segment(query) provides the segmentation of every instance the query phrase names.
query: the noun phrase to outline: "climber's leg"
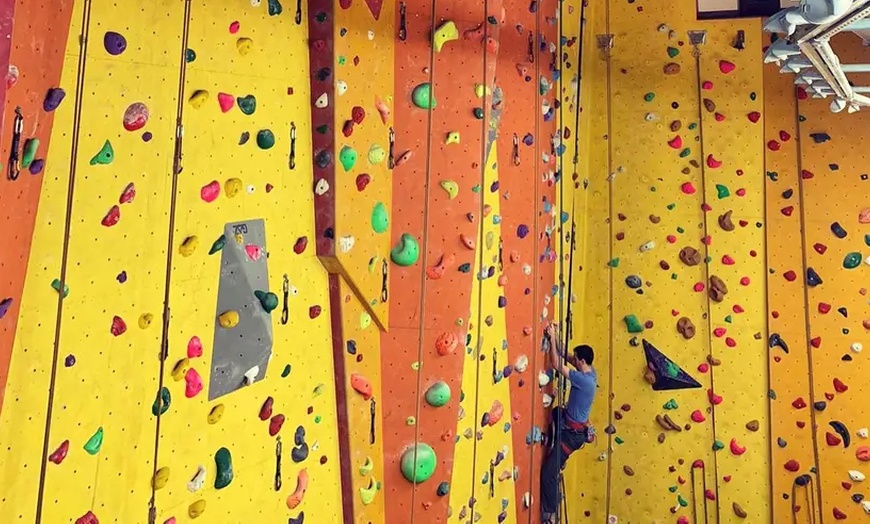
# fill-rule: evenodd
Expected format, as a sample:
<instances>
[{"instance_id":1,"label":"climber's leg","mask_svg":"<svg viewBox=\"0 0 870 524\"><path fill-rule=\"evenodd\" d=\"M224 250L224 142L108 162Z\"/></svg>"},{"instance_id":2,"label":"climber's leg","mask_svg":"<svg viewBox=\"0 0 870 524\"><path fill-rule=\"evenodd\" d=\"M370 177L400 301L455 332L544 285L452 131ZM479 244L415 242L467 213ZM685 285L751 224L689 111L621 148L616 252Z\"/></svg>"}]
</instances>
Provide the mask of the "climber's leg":
<instances>
[{"instance_id":1,"label":"climber's leg","mask_svg":"<svg viewBox=\"0 0 870 524\"><path fill-rule=\"evenodd\" d=\"M561 500L560 485L561 472L565 465L569 456L575 451L581 448L586 443L587 433L585 429L580 430L568 428L564 419L562 425L558 431L559 439L553 438L553 443L547 453L541 468L540 491L541 508L543 520L547 524L547 519L557 512ZM553 412L557 415L556 409L560 408L554 408Z\"/></svg>"}]
</instances>

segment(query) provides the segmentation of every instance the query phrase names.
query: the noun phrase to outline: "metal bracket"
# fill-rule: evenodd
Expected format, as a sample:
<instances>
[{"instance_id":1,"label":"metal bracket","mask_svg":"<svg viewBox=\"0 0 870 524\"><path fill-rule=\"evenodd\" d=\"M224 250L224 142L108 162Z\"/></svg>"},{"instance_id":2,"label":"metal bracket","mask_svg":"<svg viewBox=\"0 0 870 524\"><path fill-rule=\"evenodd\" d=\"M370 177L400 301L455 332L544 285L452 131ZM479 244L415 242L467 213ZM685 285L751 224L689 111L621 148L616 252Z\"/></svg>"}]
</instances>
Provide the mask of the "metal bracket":
<instances>
[{"instance_id":1,"label":"metal bracket","mask_svg":"<svg viewBox=\"0 0 870 524\"><path fill-rule=\"evenodd\" d=\"M706 43L707 30L689 30L688 33L689 40L691 45L696 46L702 45Z\"/></svg>"},{"instance_id":2,"label":"metal bracket","mask_svg":"<svg viewBox=\"0 0 870 524\"><path fill-rule=\"evenodd\" d=\"M607 51L613 48L614 42L614 34L601 34L596 36L597 44L598 49Z\"/></svg>"}]
</instances>

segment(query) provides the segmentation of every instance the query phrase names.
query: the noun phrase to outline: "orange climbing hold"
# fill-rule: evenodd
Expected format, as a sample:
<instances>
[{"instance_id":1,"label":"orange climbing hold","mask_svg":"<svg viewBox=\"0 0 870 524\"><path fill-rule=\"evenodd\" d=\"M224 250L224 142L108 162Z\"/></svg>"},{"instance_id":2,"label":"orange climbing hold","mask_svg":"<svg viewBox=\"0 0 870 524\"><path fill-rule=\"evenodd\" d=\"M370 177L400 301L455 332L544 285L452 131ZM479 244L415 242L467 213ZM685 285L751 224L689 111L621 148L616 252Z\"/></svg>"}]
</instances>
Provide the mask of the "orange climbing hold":
<instances>
[{"instance_id":1,"label":"orange climbing hold","mask_svg":"<svg viewBox=\"0 0 870 524\"><path fill-rule=\"evenodd\" d=\"M440 356L446 356L454 353L459 344L459 338L455 333L449 332L444 332L438 336L435 342L436 350Z\"/></svg>"},{"instance_id":2,"label":"orange climbing hold","mask_svg":"<svg viewBox=\"0 0 870 524\"><path fill-rule=\"evenodd\" d=\"M488 425L491 427L500 421L504 414L504 408L502 404L499 400L494 400L492 405L488 413Z\"/></svg>"},{"instance_id":3,"label":"orange climbing hold","mask_svg":"<svg viewBox=\"0 0 870 524\"><path fill-rule=\"evenodd\" d=\"M426 269L427 278L433 280L437 280L441 278L447 269L453 265L455 261L455 255L452 254L448 255L443 255L437 264Z\"/></svg>"},{"instance_id":4,"label":"orange climbing hold","mask_svg":"<svg viewBox=\"0 0 870 524\"><path fill-rule=\"evenodd\" d=\"M364 400L370 400L373 394L373 390L369 381L363 376L357 373L353 373L350 378L350 382L353 389L358 393L363 396Z\"/></svg>"},{"instance_id":5,"label":"orange climbing hold","mask_svg":"<svg viewBox=\"0 0 870 524\"><path fill-rule=\"evenodd\" d=\"M460 234L460 241L466 248L470 250L474 250L476 245L475 239L468 235Z\"/></svg>"},{"instance_id":6,"label":"orange climbing hold","mask_svg":"<svg viewBox=\"0 0 870 524\"><path fill-rule=\"evenodd\" d=\"M302 503L309 481L309 477L306 469L302 469L298 474L297 479L297 483L295 491L288 496L286 500L286 504L289 509L294 509Z\"/></svg>"},{"instance_id":7,"label":"orange climbing hold","mask_svg":"<svg viewBox=\"0 0 870 524\"><path fill-rule=\"evenodd\" d=\"M856 451L856 458L862 462L866 462L870 461L870 447L864 446L859 446Z\"/></svg>"}]
</instances>

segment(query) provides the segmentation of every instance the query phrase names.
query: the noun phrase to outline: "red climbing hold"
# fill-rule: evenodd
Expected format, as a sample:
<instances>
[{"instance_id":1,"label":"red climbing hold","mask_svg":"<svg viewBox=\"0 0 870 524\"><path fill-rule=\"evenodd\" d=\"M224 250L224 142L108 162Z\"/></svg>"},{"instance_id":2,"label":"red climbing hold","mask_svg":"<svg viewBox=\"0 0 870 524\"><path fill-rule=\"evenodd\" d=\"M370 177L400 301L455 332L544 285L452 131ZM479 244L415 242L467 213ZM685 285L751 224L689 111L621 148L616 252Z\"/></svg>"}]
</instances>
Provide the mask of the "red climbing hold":
<instances>
[{"instance_id":1,"label":"red climbing hold","mask_svg":"<svg viewBox=\"0 0 870 524\"><path fill-rule=\"evenodd\" d=\"M722 162L718 160L716 160L712 154L709 154L706 158L706 163L709 168L713 169L718 168L722 166Z\"/></svg>"},{"instance_id":2,"label":"red climbing hold","mask_svg":"<svg viewBox=\"0 0 870 524\"><path fill-rule=\"evenodd\" d=\"M842 443L842 439L838 436L830 432L826 432L825 437L826 443L830 446L837 446Z\"/></svg>"},{"instance_id":3,"label":"red climbing hold","mask_svg":"<svg viewBox=\"0 0 870 524\"><path fill-rule=\"evenodd\" d=\"M361 124L365 119L366 113L364 108L359 106L352 107L351 116L352 120L357 124Z\"/></svg>"},{"instance_id":4,"label":"red climbing hold","mask_svg":"<svg viewBox=\"0 0 870 524\"><path fill-rule=\"evenodd\" d=\"M793 459L791 459L784 464L784 468L789 471L792 472L796 472L800 470L800 465L798 461Z\"/></svg>"},{"instance_id":5,"label":"red climbing hold","mask_svg":"<svg viewBox=\"0 0 870 524\"><path fill-rule=\"evenodd\" d=\"M127 328L126 324L123 319L117 316L114 316L112 322L110 331L114 336L118 336L126 332Z\"/></svg>"},{"instance_id":6,"label":"red climbing hold","mask_svg":"<svg viewBox=\"0 0 870 524\"><path fill-rule=\"evenodd\" d=\"M383 0L365 0L365 2L373 16L375 20L379 20L380 13L382 8Z\"/></svg>"},{"instance_id":7,"label":"red climbing hold","mask_svg":"<svg viewBox=\"0 0 870 524\"><path fill-rule=\"evenodd\" d=\"M361 174L357 176L355 181L358 191L363 191L371 181L370 175L366 174Z\"/></svg>"},{"instance_id":8,"label":"red climbing hold","mask_svg":"<svg viewBox=\"0 0 870 524\"><path fill-rule=\"evenodd\" d=\"M714 86L712 81L707 80L702 82L702 89L707 90L712 90Z\"/></svg>"},{"instance_id":9,"label":"red climbing hold","mask_svg":"<svg viewBox=\"0 0 870 524\"><path fill-rule=\"evenodd\" d=\"M456 334L449 332L444 332L438 336L435 342L435 346L436 350L440 356L446 356L454 353L459 344L459 339Z\"/></svg>"},{"instance_id":10,"label":"red climbing hold","mask_svg":"<svg viewBox=\"0 0 870 524\"><path fill-rule=\"evenodd\" d=\"M120 218L120 209L117 205L113 205L104 217L101 222L102 226L111 227L117 224Z\"/></svg>"},{"instance_id":11,"label":"red climbing hold","mask_svg":"<svg viewBox=\"0 0 870 524\"><path fill-rule=\"evenodd\" d=\"M306 236L302 236L297 239L294 245L293 250L297 255L303 253L307 247L308 243L308 240Z\"/></svg>"},{"instance_id":12,"label":"red climbing hold","mask_svg":"<svg viewBox=\"0 0 870 524\"><path fill-rule=\"evenodd\" d=\"M730 337L726 337L725 340L726 346L731 348L736 347L737 343L736 340Z\"/></svg>"},{"instance_id":13,"label":"red climbing hold","mask_svg":"<svg viewBox=\"0 0 870 524\"><path fill-rule=\"evenodd\" d=\"M792 402L792 406L796 409L802 409L807 407L807 405L804 399L800 397L798 397Z\"/></svg>"},{"instance_id":14,"label":"red climbing hold","mask_svg":"<svg viewBox=\"0 0 870 524\"><path fill-rule=\"evenodd\" d=\"M708 389L707 391L709 402L714 405L718 405L722 403L723 399L723 397L714 393L712 389Z\"/></svg>"},{"instance_id":15,"label":"red climbing hold","mask_svg":"<svg viewBox=\"0 0 870 524\"><path fill-rule=\"evenodd\" d=\"M826 314L830 311L832 306L829 304L821 302L819 302L818 305L818 311L822 314Z\"/></svg>"},{"instance_id":16,"label":"red climbing hold","mask_svg":"<svg viewBox=\"0 0 870 524\"><path fill-rule=\"evenodd\" d=\"M782 142L786 142L790 140L791 136L789 133L783 130L779 130L779 138Z\"/></svg>"},{"instance_id":17,"label":"red climbing hold","mask_svg":"<svg viewBox=\"0 0 870 524\"><path fill-rule=\"evenodd\" d=\"M309 307L309 318L311 319L315 319L321 314L322 310L321 306L317 305L316 305Z\"/></svg>"},{"instance_id":18,"label":"red climbing hold","mask_svg":"<svg viewBox=\"0 0 870 524\"><path fill-rule=\"evenodd\" d=\"M762 114L756 111L755 111L748 113L747 118L753 123L757 123L760 119L761 115Z\"/></svg>"},{"instance_id":19,"label":"red climbing hold","mask_svg":"<svg viewBox=\"0 0 870 524\"><path fill-rule=\"evenodd\" d=\"M843 393L847 391L849 387L838 378L834 378L833 380L833 384L834 388L837 393Z\"/></svg>"},{"instance_id":20,"label":"red climbing hold","mask_svg":"<svg viewBox=\"0 0 870 524\"><path fill-rule=\"evenodd\" d=\"M717 122L721 122L725 120L726 117L722 114L717 112L715 113L714 114L714 118Z\"/></svg>"},{"instance_id":21,"label":"red climbing hold","mask_svg":"<svg viewBox=\"0 0 870 524\"><path fill-rule=\"evenodd\" d=\"M705 422L706 418L700 410L696 410L691 413L690 417L692 421L696 423L700 423Z\"/></svg>"},{"instance_id":22,"label":"red climbing hold","mask_svg":"<svg viewBox=\"0 0 870 524\"><path fill-rule=\"evenodd\" d=\"M814 173L808 170L804 169L801 172L801 176L803 180L811 179L814 177Z\"/></svg>"},{"instance_id":23,"label":"red climbing hold","mask_svg":"<svg viewBox=\"0 0 870 524\"><path fill-rule=\"evenodd\" d=\"M684 194L690 195L695 193L696 189L691 182L685 182L681 185L681 189Z\"/></svg>"},{"instance_id":24,"label":"red climbing hold","mask_svg":"<svg viewBox=\"0 0 870 524\"><path fill-rule=\"evenodd\" d=\"M804 100L808 99L808 94L806 90L803 86L796 86L796 96L798 100Z\"/></svg>"},{"instance_id":25,"label":"red climbing hold","mask_svg":"<svg viewBox=\"0 0 870 524\"><path fill-rule=\"evenodd\" d=\"M705 467L703 460L697 459L692 464L692 468L695 469L700 469Z\"/></svg>"},{"instance_id":26,"label":"red climbing hold","mask_svg":"<svg viewBox=\"0 0 870 524\"><path fill-rule=\"evenodd\" d=\"M99 521L96 515L91 511L89 511L75 521L75 524L99 524Z\"/></svg>"},{"instance_id":27,"label":"red climbing hold","mask_svg":"<svg viewBox=\"0 0 870 524\"><path fill-rule=\"evenodd\" d=\"M49 461L55 464L61 464L66 457L68 453L69 447L69 440L65 440L49 457Z\"/></svg>"},{"instance_id":28,"label":"red climbing hold","mask_svg":"<svg viewBox=\"0 0 870 524\"><path fill-rule=\"evenodd\" d=\"M731 256L726 254L727 255L723 255L722 260L722 264L727 265L734 265L735 261Z\"/></svg>"},{"instance_id":29,"label":"red climbing hold","mask_svg":"<svg viewBox=\"0 0 870 524\"><path fill-rule=\"evenodd\" d=\"M728 74L732 72L736 69L736 65L730 61L724 60L719 60L719 67L720 71L724 74Z\"/></svg>"},{"instance_id":30,"label":"red climbing hold","mask_svg":"<svg viewBox=\"0 0 870 524\"><path fill-rule=\"evenodd\" d=\"M285 416L282 414L277 414L271 418L269 425L269 435L273 437L279 433L285 421Z\"/></svg>"},{"instance_id":31,"label":"red climbing hold","mask_svg":"<svg viewBox=\"0 0 870 524\"><path fill-rule=\"evenodd\" d=\"M781 209L781 213L786 216L791 216L794 210L794 206L787 206Z\"/></svg>"},{"instance_id":32,"label":"red climbing hold","mask_svg":"<svg viewBox=\"0 0 870 524\"><path fill-rule=\"evenodd\" d=\"M836 507L832 510L833 515L836 520L845 520L847 517L847 515Z\"/></svg>"},{"instance_id":33,"label":"red climbing hold","mask_svg":"<svg viewBox=\"0 0 870 524\"><path fill-rule=\"evenodd\" d=\"M819 243L815 243L813 246L814 250L819 254L822 255L826 252L827 248L828 247L823 244Z\"/></svg>"},{"instance_id":34,"label":"red climbing hold","mask_svg":"<svg viewBox=\"0 0 870 524\"><path fill-rule=\"evenodd\" d=\"M740 284L744 286L748 286L750 283L750 278L745 276L740 278Z\"/></svg>"},{"instance_id":35,"label":"red climbing hold","mask_svg":"<svg viewBox=\"0 0 870 524\"><path fill-rule=\"evenodd\" d=\"M348 137L352 135L354 128L354 122L351 120L346 120L342 128L342 132L343 136Z\"/></svg>"},{"instance_id":36,"label":"red climbing hold","mask_svg":"<svg viewBox=\"0 0 870 524\"><path fill-rule=\"evenodd\" d=\"M821 337L815 337L810 340L811 347L818 349L821 345L822 340Z\"/></svg>"},{"instance_id":37,"label":"red climbing hold","mask_svg":"<svg viewBox=\"0 0 870 524\"><path fill-rule=\"evenodd\" d=\"M713 330L714 337L715 335L718 339L725 335L726 331L726 329L721 327L718 327Z\"/></svg>"},{"instance_id":38,"label":"red climbing hold","mask_svg":"<svg viewBox=\"0 0 870 524\"><path fill-rule=\"evenodd\" d=\"M716 496L712 489L706 489L704 493L706 499L713 501L717 500L716 499Z\"/></svg>"},{"instance_id":39,"label":"red climbing hold","mask_svg":"<svg viewBox=\"0 0 870 524\"><path fill-rule=\"evenodd\" d=\"M791 282L795 281L797 277L796 273L792 270L787 270L783 275L786 280L790 282Z\"/></svg>"},{"instance_id":40,"label":"red climbing hold","mask_svg":"<svg viewBox=\"0 0 870 524\"><path fill-rule=\"evenodd\" d=\"M684 516L679 516L676 522L676 524L690 524L688 517Z\"/></svg>"},{"instance_id":41,"label":"red climbing hold","mask_svg":"<svg viewBox=\"0 0 870 524\"><path fill-rule=\"evenodd\" d=\"M779 151L781 147L780 143L778 141L774 140L770 140L767 144L768 149L772 151Z\"/></svg>"},{"instance_id":42,"label":"red climbing hold","mask_svg":"<svg viewBox=\"0 0 870 524\"><path fill-rule=\"evenodd\" d=\"M119 204L131 203L134 199L136 195L135 187L132 182L126 186L121 195L119 199Z\"/></svg>"},{"instance_id":43,"label":"red climbing hold","mask_svg":"<svg viewBox=\"0 0 870 524\"><path fill-rule=\"evenodd\" d=\"M682 138L678 135L668 141L668 144L671 148L676 149L681 149L683 145Z\"/></svg>"},{"instance_id":44,"label":"red climbing hold","mask_svg":"<svg viewBox=\"0 0 870 524\"><path fill-rule=\"evenodd\" d=\"M259 412L259 418L264 421L268 419L272 416L272 413L274 401L273 397L269 396L263 403Z\"/></svg>"},{"instance_id":45,"label":"red climbing hold","mask_svg":"<svg viewBox=\"0 0 870 524\"><path fill-rule=\"evenodd\" d=\"M743 313L745 311L743 307L742 309L742 306L736 304L732 307L732 311L737 314Z\"/></svg>"},{"instance_id":46,"label":"red climbing hold","mask_svg":"<svg viewBox=\"0 0 870 524\"><path fill-rule=\"evenodd\" d=\"M733 455L740 456L746 452L746 447L740 446L736 439L737 438L732 438L730 442L730 449Z\"/></svg>"},{"instance_id":47,"label":"red climbing hold","mask_svg":"<svg viewBox=\"0 0 870 524\"><path fill-rule=\"evenodd\" d=\"M702 363L698 365L697 370L701 373L707 373L709 370L709 364L705 363Z\"/></svg>"}]
</instances>

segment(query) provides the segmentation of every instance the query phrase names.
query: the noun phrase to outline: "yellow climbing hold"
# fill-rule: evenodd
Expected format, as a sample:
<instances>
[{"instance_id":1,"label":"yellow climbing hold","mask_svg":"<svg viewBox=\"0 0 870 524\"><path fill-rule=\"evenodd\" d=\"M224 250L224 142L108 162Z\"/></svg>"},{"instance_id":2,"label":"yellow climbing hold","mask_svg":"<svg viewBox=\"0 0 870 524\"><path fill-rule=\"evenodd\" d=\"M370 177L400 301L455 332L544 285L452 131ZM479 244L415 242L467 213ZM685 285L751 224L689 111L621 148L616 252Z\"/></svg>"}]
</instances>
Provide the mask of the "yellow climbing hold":
<instances>
[{"instance_id":1,"label":"yellow climbing hold","mask_svg":"<svg viewBox=\"0 0 870 524\"><path fill-rule=\"evenodd\" d=\"M172 378L176 381L180 381L184 379L187 372L190 367L190 360L187 358L183 358L177 362L173 369L171 373Z\"/></svg>"},{"instance_id":2,"label":"yellow climbing hold","mask_svg":"<svg viewBox=\"0 0 870 524\"><path fill-rule=\"evenodd\" d=\"M242 37L237 40L236 45L237 50L241 56L247 55L250 51L253 45L252 38Z\"/></svg>"},{"instance_id":3,"label":"yellow climbing hold","mask_svg":"<svg viewBox=\"0 0 870 524\"><path fill-rule=\"evenodd\" d=\"M475 94L477 98L481 98L485 96L491 95L491 89L487 86L483 84L476 84L474 90L475 90Z\"/></svg>"},{"instance_id":4,"label":"yellow climbing hold","mask_svg":"<svg viewBox=\"0 0 870 524\"><path fill-rule=\"evenodd\" d=\"M459 132L455 131L450 131L452 132L449 132L445 141L445 144L449 145L450 144L459 144L460 142L460 136Z\"/></svg>"},{"instance_id":5,"label":"yellow climbing hold","mask_svg":"<svg viewBox=\"0 0 870 524\"><path fill-rule=\"evenodd\" d=\"M193 235L186 238L182 243L179 249L180 254L184 257L188 257L192 255L196 250L199 244L199 240L197 236Z\"/></svg>"},{"instance_id":6,"label":"yellow climbing hold","mask_svg":"<svg viewBox=\"0 0 870 524\"><path fill-rule=\"evenodd\" d=\"M205 511L206 507L206 502L203 498L189 505L188 514L189 518L194 519L198 518Z\"/></svg>"},{"instance_id":7,"label":"yellow climbing hold","mask_svg":"<svg viewBox=\"0 0 870 524\"><path fill-rule=\"evenodd\" d=\"M364 330L370 326L372 322L372 318L368 313L364 312L360 315L360 328Z\"/></svg>"},{"instance_id":8,"label":"yellow climbing hold","mask_svg":"<svg viewBox=\"0 0 870 524\"><path fill-rule=\"evenodd\" d=\"M224 187L224 192L228 198L232 198L239 194L243 190L243 185L242 181L238 178L230 178L225 182Z\"/></svg>"},{"instance_id":9,"label":"yellow climbing hold","mask_svg":"<svg viewBox=\"0 0 870 524\"><path fill-rule=\"evenodd\" d=\"M440 52L445 43L459 39L459 33L454 21L446 21L433 33L433 43L435 52Z\"/></svg>"},{"instance_id":10,"label":"yellow climbing hold","mask_svg":"<svg viewBox=\"0 0 870 524\"><path fill-rule=\"evenodd\" d=\"M360 497L363 505L368 505L372 503L376 496L379 487L379 483L373 479L370 479L369 487L365 488L360 488Z\"/></svg>"},{"instance_id":11,"label":"yellow climbing hold","mask_svg":"<svg viewBox=\"0 0 870 524\"><path fill-rule=\"evenodd\" d=\"M374 465L373 461L370 457L366 457L365 463L359 469L360 475L364 476L368 476L373 471Z\"/></svg>"},{"instance_id":12,"label":"yellow climbing hold","mask_svg":"<svg viewBox=\"0 0 870 524\"><path fill-rule=\"evenodd\" d=\"M207 420L210 425L213 425L219 422L224 414L225 408L224 404L216 404L209 412Z\"/></svg>"},{"instance_id":13,"label":"yellow climbing hold","mask_svg":"<svg viewBox=\"0 0 870 524\"><path fill-rule=\"evenodd\" d=\"M210 98L209 92L206 90L196 90L189 99L189 103L193 108L198 109L202 107Z\"/></svg>"},{"instance_id":14,"label":"yellow climbing hold","mask_svg":"<svg viewBox=\"0 0 870 524\"><path fill-rule=\"evenodd\" d=\"M157 470L152 480L152 485L155 490L159 490L166 486L169 480L170 474L170 469L167 467L163 467Z\"/></svg>"},{"instance_id":15,"label":"yellow climbing hold","mask_svg":"<svg viewBox=\"0 0 870 524\"><path fill-rule=\"evenodd\" d=\"M458 196L459 188L458 184L454 181L450 180L445 180L440 182L440 185L448 194L449 199L454 199Z\"/></svg>"},{"instance_id":16,"label":"yellow climbing hold","mask_svg":"<svg viewBox=\"0 0 870 524\"><path fill-rule=\"evenodd\" d=\"M229 310L224 312L219 315L219 323L221 327L225 329L229 329L233 328L238 325L240 318L238 312L233 310Z\"/></svg>"},{"instance_id":17,"label":"yellow climbing hold","mask_svg":"<svg viewBox=\"0 0 870 524\"><path fill-rule=\"evenodd\" d=\"M139 316L138 324L141 329L145 329L149 327L153 321L154 316L150 313L146 313Z\"/></svg>"},{"instance_id":18,"label":"yellow climbing hold","mask_svg":"<svg viewBox=\"0 0 870 524\"><path fill-rule=\"evenodd\" d=\"M382 163L386 158L387 154L385 149L379 145L375 144L371 146L367 156L368 160L371 165L376 165Z\"/></svg>"}]
</instances>

